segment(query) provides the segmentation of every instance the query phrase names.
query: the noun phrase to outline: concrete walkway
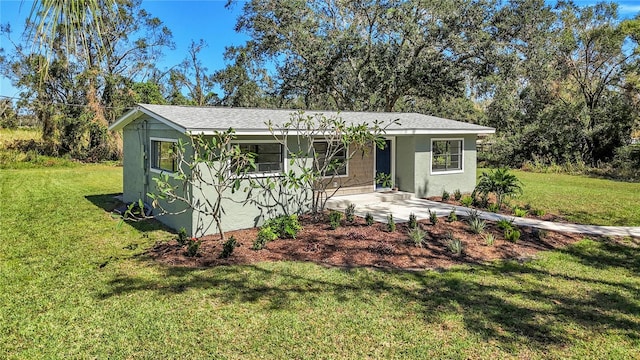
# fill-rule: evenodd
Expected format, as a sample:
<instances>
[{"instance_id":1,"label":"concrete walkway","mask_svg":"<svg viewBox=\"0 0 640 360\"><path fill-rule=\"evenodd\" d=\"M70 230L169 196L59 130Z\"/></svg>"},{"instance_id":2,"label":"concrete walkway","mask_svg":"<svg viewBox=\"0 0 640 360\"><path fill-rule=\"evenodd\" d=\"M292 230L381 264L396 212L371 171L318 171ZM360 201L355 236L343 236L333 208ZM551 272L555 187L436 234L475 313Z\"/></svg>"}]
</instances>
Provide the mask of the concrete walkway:
<instances>
[{"instance_id":1,"label":"concrete walkway","mask_svg":"<svg viewBox=\"0 0 640 360\"><path fill-rule=\"evenodd\" d=\"M355 211L358 216L364 217L367 213L371 213L376 221L386 222L388 214L393 214L395 222L407 222L411 213L415 214L418 220L429 218L429 210L436 212L439 217L448 216L453 209L460 216L466 216L472 209L461 207L455 207L451 205L413 197L411 193L396 192L398 193L374 193L354 195L338 196L331 198L327 203L327 208L342 211L351 203L356 204ZM479 217L486 220L495 221L506 219L519 226L532 227L554 231L577 233L607 236L623 236L640 237L640 227L625 227L586 225L567 223L559 223L528 218L523 218L483 211L478 211Z\"/></svg>"}]
</instances>

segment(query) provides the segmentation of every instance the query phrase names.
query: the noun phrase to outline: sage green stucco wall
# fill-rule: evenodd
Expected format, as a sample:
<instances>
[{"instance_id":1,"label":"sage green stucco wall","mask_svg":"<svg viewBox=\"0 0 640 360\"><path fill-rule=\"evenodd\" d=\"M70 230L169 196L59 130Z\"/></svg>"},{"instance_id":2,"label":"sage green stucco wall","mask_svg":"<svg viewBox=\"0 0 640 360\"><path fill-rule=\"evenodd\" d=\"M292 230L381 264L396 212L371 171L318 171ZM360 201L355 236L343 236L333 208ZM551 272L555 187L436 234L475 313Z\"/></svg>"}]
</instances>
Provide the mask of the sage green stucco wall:
<instances>
[{"instance_id":1,"label":"sage green stucco wall","mask_svg":"<svg viewBox=\"0 0 640 360\"><path fill-rule=\"evenodd\" d=\"M415 189L415 147L416 145L414 136L398 136L396 139L396 157L395 185L402 191L414 193Z\"/></svg>"},{"instance_id":2,"label":"sage green stucco wall","mask_svg":"<svg viewBox=\"0 0 640 360\"><path fill-rule=\"evenodd\" d=\"M476 183L476 135L444 136L437 136L417 135L415 138L415 156L414 160L415 172L415 186L414 191L417 197L425 197L442 195L443 189L451 193L457 189L463 192L472 192ZM463 172L443 174L439 173L431 173L431 143L432 139L463 139Z\"/></svg>"},{"instance_id":3,"label":"sage green stucco wall","mask_svg":"<svg viewBox=\"0 0 640 360\"><path fill-rule=\"evenodd\" d=\"M179 132L148 116L144 116L123 127L123 198L125 202L134 202L141 199L151 206L151 200L145 194L155 191L155 183L153 179L161 174L150 170L150 144L151 138L157 138L190 141ZM162 203L163 207L171 213L184 212L176 215L160 215L156 218L173 229L184 227L190 233L192 229L192 218L190 210L186 210L186 206L178 203L170 204ZM158 210L154 208L154 214L158 216Z\"/></svg>"},{"instance_id":4,"label":"sage green stucco wall","mask_svg":"<svg viewBox=\"0 0 640 360\"><path fill-rule=\"evenodd\" d=\"M251 188L249 180L241 181L240 189L234 193L227 193L222 203L224 211L222 218L222 227L224 231L249 228L262 225L265 220L286 212L293 213L306 210L311 199L310 194L300 190L280 188L276 185L273 189L269 189L266 177L254 177L253 181L264 186L259 188ZM206 234L214 234L218 231L212 218L203 216L194 211L193 218L193 229L199 229ZM251 142L269 140L273 140L273 137L245 136L238 136L237 141L240 142L244 141ZM286 171L292 170L297 173L301 173L301 167L290 164L289 154L285 154L284 162ZM194 196L200 198L217 196L212 188L202 193L194 190ZM297 151L297 141L290 137L288 146L291 151ZM309 166L313 163L309 158L306 162ZM306 144L301 144L302 148L306 148Z\"/></svg>"}]
</instances>

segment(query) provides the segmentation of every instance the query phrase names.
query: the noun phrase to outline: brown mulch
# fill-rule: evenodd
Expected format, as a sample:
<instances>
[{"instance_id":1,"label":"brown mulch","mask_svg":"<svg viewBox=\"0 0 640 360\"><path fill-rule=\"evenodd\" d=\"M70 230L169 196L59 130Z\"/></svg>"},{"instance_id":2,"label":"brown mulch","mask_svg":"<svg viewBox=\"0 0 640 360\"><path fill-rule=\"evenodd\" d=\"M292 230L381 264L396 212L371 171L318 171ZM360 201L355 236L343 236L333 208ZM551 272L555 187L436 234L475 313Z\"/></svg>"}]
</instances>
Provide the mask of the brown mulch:
<instances>
[{"instance_id":1,"label":"brown mulch","mask_svg":"<svg viewBox=\"0 0 640 360\"><path fill-rule=\"evenodd\" d=\"M527 212L526 218L536 219L538 220L556 222L562 223L566 223L569 221L560 215L547 213L541 216L538 216ZM452 195L447 201L443 201L441 196L436 196L424 198L427 200L439 202L450 205L460 207L464 207L461 202L454 199ZM500 214L511 216L515 216L511 213L510 209L503 204L501 209ZM492 204L496 202L495 196L491 194L488 199ZM489 210L483 209L478 209L483 211L487 211Z\"/></svg>"},{"instance_id":2,"label":"brown mulch","mask_svg":"<svg viewBox=\"0 0 640 360\"><path fill-rule=\"evenodd\" d=\"M488 222L484 233L491 233L496 237L493 246L487 245L482 235L473 234L468 229L468 225L463 220L450 223L441 218L437 225L431 225L428 220L419 222L419 226L428 234L422 247L418 247L410 241L407 235L407 224L398 224L395 232L388 232L386 224L377 223L367 227L363 218L356 218L354 224L343 222L343 226L335 230L331 230L326 219L315 221L306 215L300 218L303 228L295 239L278 239L268 243L263 250L254 250L250 249L258 233L258 228L234 231L226 233L227 238L234 236L239 245L228 259L219 259L224 243L216 236L208 236L198 240L202 242L198 256L188 258L185 247L179 245L176 240L157 244L146 253L154 260L170 266L203 267L237 264L248 264L266 261L307 261L327 266L342 267L367 267L391 269L428 269L445 268L459 264L479 264L498 259L514 259L525 261L534 258L537 252L559 248L576 242L583 238L581 234L564 233L548 231L540 240L531 228L521 227L522 236L516 244L505 240L500 230L492 222ZM460 255L453 254L447 247L450 233L464 243L464 252Z\"/></svg>"}]
</instances>

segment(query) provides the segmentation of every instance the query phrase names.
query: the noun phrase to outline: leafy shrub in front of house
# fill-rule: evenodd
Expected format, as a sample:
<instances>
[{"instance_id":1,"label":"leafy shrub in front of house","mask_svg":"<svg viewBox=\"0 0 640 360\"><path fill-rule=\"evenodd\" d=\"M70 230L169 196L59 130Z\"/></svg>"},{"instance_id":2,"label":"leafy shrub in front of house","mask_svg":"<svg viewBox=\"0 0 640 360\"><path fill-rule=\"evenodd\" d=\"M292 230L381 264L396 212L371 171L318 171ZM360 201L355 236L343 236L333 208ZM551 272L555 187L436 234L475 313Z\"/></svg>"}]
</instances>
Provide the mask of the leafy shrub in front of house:
<instances>
[{"instance_id":1,"label":"leafy shrub in front of house","mask_svg":"<svg viewBox=\"0 0 640 360\"><path fill-rule=\"evenodd\" d=\"M199 239L195 238L191 238L187 240L187 256L191 257L195 257L197 254L201 245L201 241Z\"/></svg>"},{"instance_id":2,"label":"leafy shrub in front of house","mask_svg":"<svg viewBox=\"0 0 640 360\"><path fill-rule=\"evenodd\" d=\"M387 217L387 230L390 232L394 232L396 229L396 224L392 214L389 214Z\"/></svg>"},{"instance_id":3,"label":"leafy shrub in front of house","mask_svg":"<svg viewBox=\"0 0 640 360\"><path fill-rule=\"evenodd\" d=\"M498 221L497 222L496 224L499 229L505 230L509 229L513 229L514 225L513 224L513 220L502 219Z\"/></svg>"},{"instance_id":4,"label":"leafy shrub in front of house","mask_svg":"<svg viewBox=\"0 0 640 360\"><path fill-rule=\"evenodd\" d=\"M521 232L517 229L513 228L509 229L505 229L504 232L504 236L506 240L511 242L513 243L517 243L521 236Z\"/></svg>"},{"instance_id":5,"label":"leafy shrub in front of house","mask_svg":"<svg viewBox=\"0 0 640 360\"><path fill-rule=\"evenodd\" d=\"M438 219L437 212L435 211L431 211L431 209L428 209L429 214L429 218L432 225L436 225L438 223Z\"/></svg>"},{"instance_id":6,"label":"leafy shrub in front of house","mask_svg":"<svg viewBox=\"0 0 640 360\"><path fill-rule=\"evenodd\" d=\"M464 207L468 207L472 206L474 201L472 197L467 195L466 195L460 199L461 203Z\"/></svg>"},{"instance_id":7,"label":"leafy shrub in front of house","mask_svg":"<svg viewBox=\"0 0 640 360\"><path fill-rule=\"evenodd\" d=\"M445 190L443 190L442 197L442 201L448 201L450 198L450 193Z\"/></svg>"},{"instance_id":8,"label":"leafy shrub in front of house","mask_svg":"<svg viewBox=\"0 0 640 360\"><path fill-rule=\"evenodd\" d=\"M347 222L353 223L355 218L355 204L351 204L353 203L349 204L345 210L345 218Z\"/></svg>"},{"instance_id":9,"label":"leafy shrub in front of house","mask_svg":"<svg viewBox=\"0 0 640 360\"><path fill-rule=\"evenodd\" d=\"M284 239L289 238L295 239L299 231L303 229L299 222L297 215L293 214L294 215L281 215L269 220L265 222L264 226L268 226L276 233L277 237Z\"/></svg>"},{"instance_id":10,"label":"leafy shrub in front of house","mask_svg":"<svg viewBox=\"0 0 640 360\"><path fill-rule=\"evenodd\" d=\"M516 207L513 210L514 215L517 217L525 217L527 214L528 213L527 210Z\"/></svg>"},{"instance_id":11,"label":"leafy shrub in front of house","mask_svg":"<svg viewBox=\"0 0 640 360\"><path fill-rule=\"evenodd\" d=\"M409 217L408 226L411 229L413 229L417 228L417 218L415 214L413 213L411 213Z\"/></svg>"},{"instance_id":12,"label":"leafy shrub in front of house","mask_svg":"<svg viewBox=\"0 0 640 360\"><path fill-rule=\"evenodd\" d=\"M495 194L498 207L500 208L506 196L512 196L522 194L522 184L520 180L506 168L501 168L487 172L483 172L479 178L478 182L474 191L486 196L491 193Z\"/></svg>"},{"instance_id":13,"label":"leafy shrub in front of house","mask_svg":"<svg viewBox=\"0 0 640 360\"><path fill-rule=\"evenodd\" d=\"M260 229L252 247L253 250L258 250L263 249L265 245L269 242L278 239L278 234L269 226L264 224Z\"/></svg>"},{"instance_id":14,"label":"leafy shrub in front of house","mask_svg":"<svg viewBox=\"0 0 640 360\"><path fill-rule=\"evenodd\" d=\"M188 239L187 233L185 228L183 227L182 227L179 229L177 241L182 246L186 244Z\"/></svg>"},{"instance_id":15,"label":"leafy shrub in front of house","mask_svg":"<svg viewBox=\"0 0 640 360\"><path fill-rule=\"evenodd\" d=\"M476 234L480 234L484 232L486 226L486 222L483 220L477 217L474 218L469 220L469 226L472 233Z\"/></svg>"},{"instance_id":16,"label":"leafy shrub in front of house","mask_svg":"<svg viewBox=\"0 0 640 360\"><path fill-rule=\"evenodd\" d=\"M329 220L331 229L336 230L339 226L340 228L342 217L342 213L334 210L332 210L329 214Z\"/></svg>"},{"instance_id":17,"label":"leafy shrub in front of house","mask_svg":"<svg viewBox=\"0 0 640 360\"><path fill-rule=\"evenodd\" d=\"M448 214L447 221L451 223L457 221L458 219L455 208Z\"/></svg>"},{"instance_id":18,"label":"leafy shrub in front of house","mask_svg":"<svg viewBox=\"0 0 640 360\"><path fill-rule=\"evenodd\" d=\"M461 200L462 196L462 194L460 190L458 189L456 189L453 194L454 200L459 201Z\"/></svg>"},{"instance_id":19,"label":"leafy shrub in front of house","mask_svg":"<svg viewBox=\"0 0 640 360\"><path fill-rule=\"evenodd\" d=\"M492 203L488 205L487 210L494 213L498 213L500 210L499 205L495 203Z\"/></svg>"},{"instance_id":20,"label":"leafy shrub in front of house","mask_svg":"<svg viewBox=\"0 0 640 360\"><path fill-rule=\"evenodd\" d=\"M495 236L491 233L485 233L483 237L485 241L485 243L489 246L493 246L495 241Z\"/></svg>"},{"instance_id":21,"label":"leafy shrub in front of house","mask_svg":"<svg viewBox=\"0 0 640 360\"><path fill-rule=\"evenodd\" d=\"M419 227L417 227L409 230L408 235L411 241L418 247L422 247L423 243L424 240L426 236L426 232Z\"/></svg>"},{"instance_id":22,"label":"leafy shrub in front of house","mask_svg":"<svg viewBox=\"0 0 640 360\"><path fill-rule=\"evenodd\" d=\"M367 212L365 216L365 222L367 226L369 226L373 225L374 221L374 219L371 213Z\"/></svg>"},{"instance_id":23,"label":"leafy shrub in front of house","mask_svg":"<svg viewBox=\"0 0 640 360\"><path fill-rule=\"evenodd\" d=\"M219 257L225 259L223 258L228 258L232 254L234 250L238 245L236 240L234 236L231 236L223 245L223 249Z\"/></svg>"}]
</instances>

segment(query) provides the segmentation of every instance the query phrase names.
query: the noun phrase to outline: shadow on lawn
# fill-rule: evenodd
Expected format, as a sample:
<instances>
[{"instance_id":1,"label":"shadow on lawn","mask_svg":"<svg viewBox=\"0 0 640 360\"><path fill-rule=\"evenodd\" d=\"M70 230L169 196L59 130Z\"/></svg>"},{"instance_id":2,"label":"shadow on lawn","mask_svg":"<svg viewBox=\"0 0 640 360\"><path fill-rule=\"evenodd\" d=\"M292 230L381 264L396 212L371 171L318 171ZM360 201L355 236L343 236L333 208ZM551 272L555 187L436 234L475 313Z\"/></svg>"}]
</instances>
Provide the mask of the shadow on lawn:
<instances>
[{"instance_id":1,"label":"shadow on lawn","mask_svg":"<svg viewBox=\"0 0 640 360\"><path fill-rule=\"evenodd\" d=\"M109 291L99 295L103 299L139 291L155 291L165 294L177 294L193 289L227 303L261 303L268 309L296 309L301 303L313 304L327 296L338 302L358 302L371 305L379 295L392 296L394 306L401 310L409 304L420 304L421 315L427 326L443 327L443 316L450 314L460 318L465 329L491 342L498 341L503 348L521 349L523 345L543 350L550 346L567 347L578 337L589 342L590 334L613 332L634 342L639 341L640 325L640 306L636 296L640 291L637 283L626 280L609 279L614 275L603 274L601 265L636 271L640 255L637 250L618 243L599 243L587 241L564 251L590 269L577 275L565 275L561 265L543 267L535 263L499 262L489 265L450 269L441 273L433 271L419 272L346 270L330 269L339 273L326 277L324 270L308 269L309 264L302 265L299 272L288 263L217 267L209 270L166 267L163 274L155 280L122 276L111 281ZM587 335L576 335L576 326L585 328Z\"/></svg>"},{"instance_id":2,"label":"shadow on lawn","mask_svg":"<svg viewBox=\"0 0 640 360\"><path fill-rule=\"evenodd\" d=\"M111 194L88 195L84 197L97 207L102 209L106 212L112 214L117 218L117 214L113 210L120 208L125 210L126 205L115 197L121 193L113 193ZM146 219L137 221L125 220L125 222L140 231L144 232L148 231L163 230L170 232L176 232L154 219Z\"/></svg>"}]
</instances>

